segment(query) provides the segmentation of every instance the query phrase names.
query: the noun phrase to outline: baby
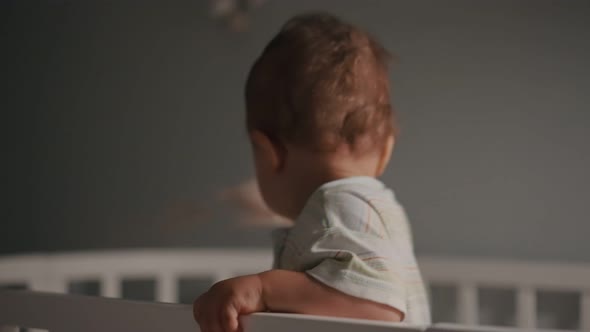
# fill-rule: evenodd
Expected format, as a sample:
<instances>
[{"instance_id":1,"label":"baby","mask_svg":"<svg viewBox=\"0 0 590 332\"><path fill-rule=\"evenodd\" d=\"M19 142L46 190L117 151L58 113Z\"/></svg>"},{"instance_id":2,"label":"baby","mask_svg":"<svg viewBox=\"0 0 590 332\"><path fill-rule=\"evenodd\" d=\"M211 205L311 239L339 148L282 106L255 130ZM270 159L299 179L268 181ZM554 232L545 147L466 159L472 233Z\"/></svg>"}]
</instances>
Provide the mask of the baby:
<instances>
[{"instance_id":1,"label":"baby","mask_svg":"<svg viewBox=\"0 0 590 332\"><path fill-rule=\"evenodd\" d=\"M263 199L275 213L295 221L292 228L275 232L275 260L273 269L262 273L234 278L219 282L194 302L194 315L203 332L238 331L240 315L263 311L295 313L426 324L431 321L425 288L414 256L410 228L403 209L396 200L392 191L377 179L387 166L394 145L396 130L394 115L390 101L388 71L389 54L381 45L360 29L328 14L308 14L293 17L270 42L252 67L246 85L246 121L253 152L258 182Z\"/></svg>"}]
</instances>

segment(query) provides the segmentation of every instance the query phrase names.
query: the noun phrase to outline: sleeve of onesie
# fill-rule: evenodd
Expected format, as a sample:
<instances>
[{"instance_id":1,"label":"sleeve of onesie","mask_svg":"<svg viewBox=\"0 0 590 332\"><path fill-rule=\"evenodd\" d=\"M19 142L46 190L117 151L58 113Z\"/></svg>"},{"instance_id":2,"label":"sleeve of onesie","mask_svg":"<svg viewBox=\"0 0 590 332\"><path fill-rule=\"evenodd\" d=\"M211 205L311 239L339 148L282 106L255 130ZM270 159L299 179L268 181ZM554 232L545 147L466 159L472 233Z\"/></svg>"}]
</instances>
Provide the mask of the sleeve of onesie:
<instances>
[{"instance_id":1,"label":"sleeve of onesie","mask_svg":"<svg viewBox=\"0 0 590 332\"><path fill-rule=\"evenodd\" d=\"M327 197L324 201L324 214L323 229L309 248L308 259L318 264L306 270L307 274L322 283L349 295L387 305L392 307L406 314L406 294L401 255L399 244L393 243L380 215L367 200L352 193L341 192Z\"/></svg>"}]
</instances>

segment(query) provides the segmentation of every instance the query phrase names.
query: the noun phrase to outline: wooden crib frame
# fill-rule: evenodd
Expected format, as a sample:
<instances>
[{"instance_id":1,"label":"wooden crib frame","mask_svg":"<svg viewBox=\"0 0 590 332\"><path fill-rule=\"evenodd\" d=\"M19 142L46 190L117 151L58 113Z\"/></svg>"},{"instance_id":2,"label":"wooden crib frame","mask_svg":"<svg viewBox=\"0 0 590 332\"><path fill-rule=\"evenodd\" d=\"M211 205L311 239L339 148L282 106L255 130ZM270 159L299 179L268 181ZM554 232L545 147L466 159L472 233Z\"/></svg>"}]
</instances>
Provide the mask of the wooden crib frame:
<instances>
[{"instance_id":1,"label":"wooden crib frame","mask_svg":"<svg viewBox=\"0 0 590 332\"><path fill-rule=\"evenodd\" d=\"M233 276L267 270L271 263L271 254L266 250L195 250L133 250L34 255L20 255L0 257L0 284L25 284L27 288L36 291L65 293L69 281L95 279L101 282L101 296L118 298L121 294L121 280L128 278L153 278L156 282L156 300L160 302L176 302L178 294L177 282L180 277L210 277L214 280L222 280ZM536 295L537 290L551 290L574 291L580 293L580 329L590 332L590 265L578 264L526 262L473 259L459 259L436 257L421 257L419 261L426 280L431 284L455 285L457 290L457 308L459 323L475 327L478 323L478 287L490 287L513 288L516 293L516 317L518 327L524 329L535 329L537 320ZM13 315L23 321L31 312L26 311L27 303L38 305L53 303L47 306L55 311L55 305L70 303L74 309L79 301L84 307L100 306L100 312L109 312L108 307L123 306L125 310L142 312L156 309L160 322L178 322L180 331L190 324L194 328L189 307L180 305L144 303L107 299L45 294L41 293L2 291L0 295L0 323L15 325L3 319L5 310L18 310ZM257 315L252 317L252 322L266 322L279 316ZM50 327L54 325L33 326L29 327ZM177 315L186 316L183 321Z\"/></svg>"}]
</instances>

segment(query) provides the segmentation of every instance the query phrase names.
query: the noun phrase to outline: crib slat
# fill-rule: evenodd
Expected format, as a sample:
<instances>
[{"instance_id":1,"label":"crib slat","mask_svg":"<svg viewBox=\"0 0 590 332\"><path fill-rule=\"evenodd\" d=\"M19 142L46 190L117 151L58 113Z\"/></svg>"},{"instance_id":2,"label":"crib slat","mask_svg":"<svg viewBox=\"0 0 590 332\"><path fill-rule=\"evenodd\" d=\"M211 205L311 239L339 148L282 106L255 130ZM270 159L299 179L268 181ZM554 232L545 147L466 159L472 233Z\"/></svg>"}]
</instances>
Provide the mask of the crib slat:
<instances>
[{"instance_id":1,"label":"crib slat","mask_svg":"<svg viewBox=\"0 0 590 332\"><path fill-rule=\"evenodd\" d=\"M175 276L170 273L162 273L158 275L156 285L156 300L162 302L168 302L172 303L178 301L177 281Z\"/></svg>"},{"instance_id":2,"label":"crib slat","mask_svg":"<svg viewBox=\"0 0 590 332\"><path fill-rule=\"evenodd\" d=\"M113 297L117 298L121 296L121 284L120 280L117 276L112 274L104 275L101 280L102 284L101 291L101 295L107 297Z\"/></svg>"},{"instance_id":3,"label":"crib slat","mask_svg":"<svg viewBox=\"0 0 590 332\"><path fill-rule=\"evenodd\" d=\"M517 300L516 311L517 326L523 328L534 328L536 325L537 316L536 318L536 293L534 288L526 286L525 287L518 288L516 302Z\"/></svg>"},{"instance_id":4,"label":"crib slat","mask_svg":"<svg viewBox=\"0 0 590 332\"><path fill-rule=\"evenodd\" d=\"M469 283L459 284L458 293L458 318L459 322L468 325L477 325L478 321L478 299L477 288L475 284Z\"/></svg>"},{"instance_id":5,"label":"crib slat","mask_svg":"<svg viewBox=\"0 0 590 332\"><path fill-rule=\"evenodd\" d=\"M587 290L581 293L581 300L580 311L581 309L580 318L580 330L583 331L590 331L590 290Z\"/></svg>"},{"instance_id":6,"label":"crib slat","mask_svg":"<svg viewBox=\"0 0 590 332\"><path fill-rule=\"evenodd\" d=\"M65 293L67 289L66 280L64 278L57 276L40 275L35 277L29 281L29 286L31 290L43 291L50 292Z\"/></svg>"}]
</instances>

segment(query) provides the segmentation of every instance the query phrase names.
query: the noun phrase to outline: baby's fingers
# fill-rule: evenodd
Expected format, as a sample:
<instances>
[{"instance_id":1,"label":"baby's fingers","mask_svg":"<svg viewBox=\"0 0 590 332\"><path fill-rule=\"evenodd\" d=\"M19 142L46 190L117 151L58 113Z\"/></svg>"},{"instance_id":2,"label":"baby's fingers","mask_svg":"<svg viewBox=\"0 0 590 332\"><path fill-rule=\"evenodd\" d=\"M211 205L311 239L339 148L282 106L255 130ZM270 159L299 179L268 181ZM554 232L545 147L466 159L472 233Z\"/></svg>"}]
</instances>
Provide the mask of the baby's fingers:
<instances>
[{"instance_id":1,"label":"baby's fingers","mask_svg":"<svg viewBox=\"0 0 590 332\"><path fill-rule=\"evenodd\" d=\"M238 318L239 314L234 306L230 305L222 309L222 311L220 315L221 323L224 332L238 332L238 325L239 327Z\"/></svg>"},{"instance_id":2,"label":"baby's fingers","mask_svg":"<svg viewBox=\"0 0 590 332\"><path fill-rule=\"evenodd\" d=\"M209 293L205 293L194 302L193 307L193 313L194 317L198 324L201 332L223 332L220 322L220 317L218 313L218 306L215 302L211 301L211 297Z\"/></svg>"},{"instance_id":3,"label":"baby's fingers","mask_svg":"<svg viewBox=\"0 0 590 332\"><path fill-rule=\"evenodd\" d=\"M209 304L203 311L203 315L202 319L203 323L201 326L201 332L224 332L221 324L220 316L219 311L220 313L219 307L220 308L219 304L214 302Z\"/></svg>"}]
</instances>

